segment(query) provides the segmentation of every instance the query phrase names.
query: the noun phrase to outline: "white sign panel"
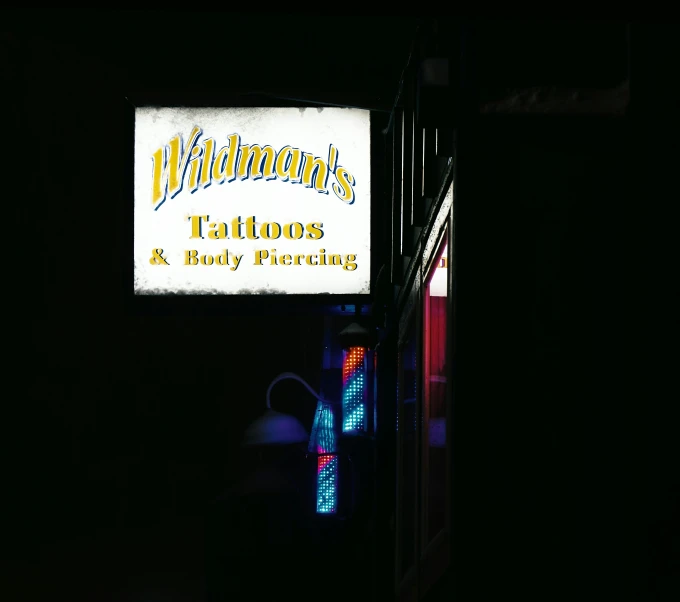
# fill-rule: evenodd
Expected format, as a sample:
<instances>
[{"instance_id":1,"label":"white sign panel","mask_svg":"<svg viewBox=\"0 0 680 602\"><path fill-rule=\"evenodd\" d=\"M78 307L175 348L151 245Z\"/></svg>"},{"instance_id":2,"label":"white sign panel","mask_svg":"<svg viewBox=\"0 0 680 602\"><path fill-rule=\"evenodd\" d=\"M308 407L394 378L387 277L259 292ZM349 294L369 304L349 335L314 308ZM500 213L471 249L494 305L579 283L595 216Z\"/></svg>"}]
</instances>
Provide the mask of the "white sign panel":
<instances>
[{"instance_id":1,"label":"white sign panel","mask_svg":"<svg viewBox=\"0 0 680 602\"><path fill-rule=\"evenodd\" d=\"M370 294L370 114L367 110L332 108L167 108L148 107L135 109L134 283L136 294Z\"/></svg>"}]
</instances>

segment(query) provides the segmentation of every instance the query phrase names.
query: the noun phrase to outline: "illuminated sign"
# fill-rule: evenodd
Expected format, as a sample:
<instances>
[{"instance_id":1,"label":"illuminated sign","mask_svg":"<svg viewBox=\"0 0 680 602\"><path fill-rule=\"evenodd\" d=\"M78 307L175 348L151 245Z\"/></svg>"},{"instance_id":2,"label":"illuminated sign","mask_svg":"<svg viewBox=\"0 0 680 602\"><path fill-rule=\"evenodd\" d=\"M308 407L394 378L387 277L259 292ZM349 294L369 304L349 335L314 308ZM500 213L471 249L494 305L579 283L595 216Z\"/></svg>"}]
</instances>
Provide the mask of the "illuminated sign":
<instances>
[{"instance_id":1,"label":"illuminated sign","mask_svg":"<svg viewBox=\"0 0 680 602\"><path fill-rule=\"evenodd\" d=\"M367 110L320 107L294 108L172 108L142 107L135 111L134 204L134 285L136 294L214 294L237 295L268 294L370 294L370 114Z\"/></svg>"}]
</instances>

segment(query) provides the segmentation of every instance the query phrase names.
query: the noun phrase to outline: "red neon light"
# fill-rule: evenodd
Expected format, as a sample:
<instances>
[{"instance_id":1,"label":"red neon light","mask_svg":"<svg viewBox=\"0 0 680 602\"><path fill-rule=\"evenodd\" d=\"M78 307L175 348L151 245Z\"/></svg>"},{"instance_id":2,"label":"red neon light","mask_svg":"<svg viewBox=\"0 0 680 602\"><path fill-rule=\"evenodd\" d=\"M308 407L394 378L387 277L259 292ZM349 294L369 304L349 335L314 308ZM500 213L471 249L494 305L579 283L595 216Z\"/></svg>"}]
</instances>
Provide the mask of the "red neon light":
<instances>
[{"instance_id":1,"label":"red neon light","mask_svg":"<svg viewBox=\"0 0 680 602\"><path fill-rule=\"evenodd\" d=\"M346 355L343 367L343 386L346 385L348 380L355 374L358 369L362 367L366 350L364 347L352 347Z\"/></svg>"},{"instance_id":2,"label":"red neon light","mask_svg":"<svg viewBox=\"0 0 680 602\"><path fill-rule=\"evenodd\" d=\"M324 467L330 463L333 458L332 454L327 456L320 456L318 459L318 472L320 473L323 469Z\"/></svg>"}]
</instances>

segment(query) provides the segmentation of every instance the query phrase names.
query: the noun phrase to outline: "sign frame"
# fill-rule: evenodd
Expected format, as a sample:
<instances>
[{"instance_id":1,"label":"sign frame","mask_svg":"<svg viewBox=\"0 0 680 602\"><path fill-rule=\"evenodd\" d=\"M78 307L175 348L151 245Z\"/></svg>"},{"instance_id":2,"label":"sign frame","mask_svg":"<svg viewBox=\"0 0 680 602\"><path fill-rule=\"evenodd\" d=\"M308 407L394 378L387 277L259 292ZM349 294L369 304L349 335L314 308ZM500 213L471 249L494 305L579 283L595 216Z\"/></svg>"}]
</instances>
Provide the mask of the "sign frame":
<instances>
[{"instance_id":1,"label":"sign frame","mask_svg":"<svg viewBox=\"0 0 680 602\"><path fill-rule=\"evenodd\" d=\"M380 239L381 217L376 209L381 205L378 201L380 190L376 153L380 137L380 126L373 110L368 109L370 117L370 170L371 174L370 197L370 237L369 292L362 294L195 294L189 293L135 294L134 238L135 218L135 177L134 172L135 150L135 114L138 107L198 108L213 107L222 108L275 108L279 107L302 108L338 108L346 105L300 101L256 94L233 94L155 90L138 92L124 96L123 103L125 134L123 189L125 211L123 244L124 254L123 286L127 312L139 315L206 315L280 313L291 314L330 313L332 308L345 305L368 306L372 303L383 243Z\"/></svg>"}]
</instances>

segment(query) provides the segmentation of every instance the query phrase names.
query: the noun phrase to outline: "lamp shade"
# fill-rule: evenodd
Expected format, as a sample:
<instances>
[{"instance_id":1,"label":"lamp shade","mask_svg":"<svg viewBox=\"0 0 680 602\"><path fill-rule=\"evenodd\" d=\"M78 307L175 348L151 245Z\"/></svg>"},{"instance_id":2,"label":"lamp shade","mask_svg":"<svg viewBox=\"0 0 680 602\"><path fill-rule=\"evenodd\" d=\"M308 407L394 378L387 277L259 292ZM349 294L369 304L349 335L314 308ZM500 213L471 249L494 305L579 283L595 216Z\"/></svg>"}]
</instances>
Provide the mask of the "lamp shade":
<instances>
[{"instance_id":1,"label":"lamp shade","mask_svg":"<svg viewBox=\"0 0 680 602\"><path fill-rule=\"evenodd\" d=\"M341 331L338 336L343 349L347 349L351 347L369 347L369 332L366 328L355 322L353 322Z\"/></svg>"},{"instance_id":2,"label":"lamp shade","mask_svg":"<svg viewBox=\"0 0 680 602\"><path fill-rule=\"evenodd\" d=\"M298 419L293 416L273 410L269 407L264 414L250 425L245 431L242 446L250 446L283 445L306 442L309 440L309 436L304 427Z\"/></svg>"}]
</instances>

